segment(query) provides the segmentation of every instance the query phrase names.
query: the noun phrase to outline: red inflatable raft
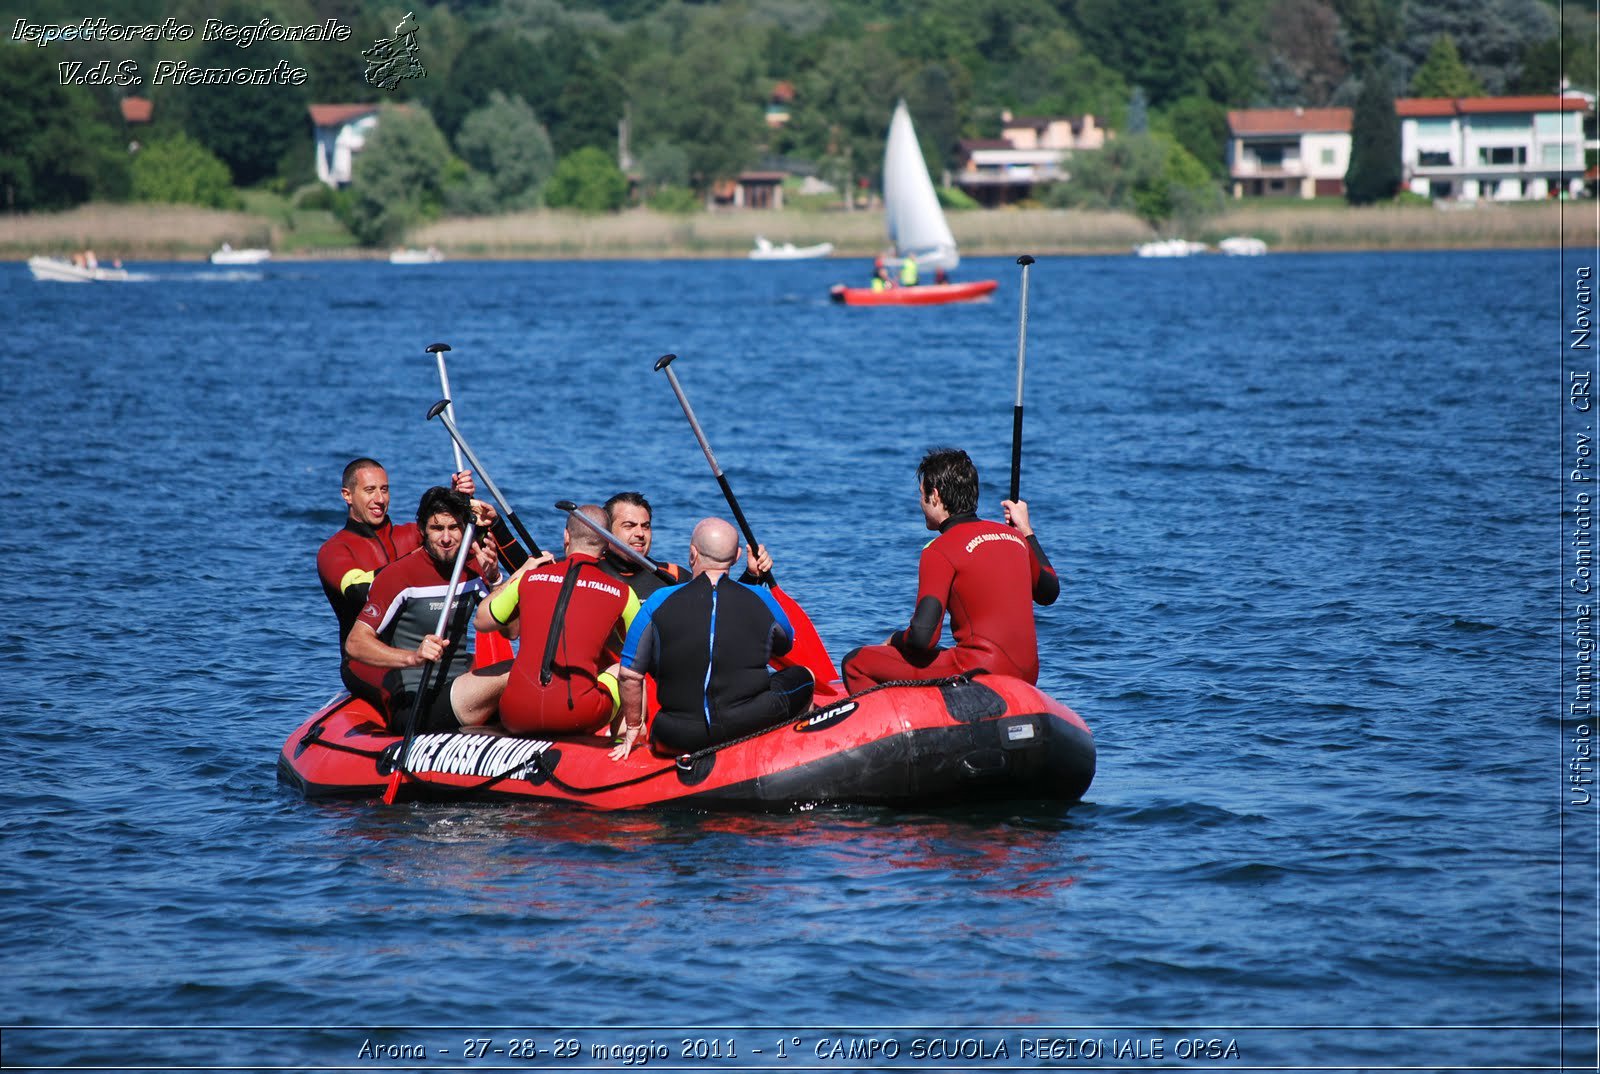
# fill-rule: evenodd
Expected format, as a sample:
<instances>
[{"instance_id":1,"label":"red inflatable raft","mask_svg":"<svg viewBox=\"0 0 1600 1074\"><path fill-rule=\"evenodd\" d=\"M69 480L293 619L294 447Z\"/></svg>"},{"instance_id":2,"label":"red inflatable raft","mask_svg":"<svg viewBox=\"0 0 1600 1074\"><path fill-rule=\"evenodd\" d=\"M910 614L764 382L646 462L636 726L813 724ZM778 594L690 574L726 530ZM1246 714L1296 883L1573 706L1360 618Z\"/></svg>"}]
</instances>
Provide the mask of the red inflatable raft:
<instances>
[{"instance_id":1,"label":"red inflatable raft","mask_svg":"<svg viewBox=\"0 0 1600 1074\"><path fill-rule=\"evenodd\" d=\"M998 288L998 280L981 280L961 283L923 284L907 287L892 287L876 291L869 287L853 288L838 283L829 290L834 301L854 306L929 305L970 301L986 297Z\"/></svg>"},{"instance_id":2,"label":"red inflatable raft","mask_svg":"<svg viewBox=\"0 0 1600 1074\"><path fill-rule=\"evenodd\" d=\"M600 736L542 740L483 730L417 735L405 760L400 796L435 798L513 798L566 802L607 810L666 805L724 808L779 809L826 802L947 805L994 798L1079 800L1096 771L1092 733L1077 715L1024 681L1001 676L981 676L878 687L854 696L820 695L815 709L800 719L713 749L670 759L639 748L621 763L609 759L610 738ZM366 702L341 694L291 734L278 760L279 778L310 797L339 795L378 798L388 785L402 744Z\"/></svg>"}]
</instances>

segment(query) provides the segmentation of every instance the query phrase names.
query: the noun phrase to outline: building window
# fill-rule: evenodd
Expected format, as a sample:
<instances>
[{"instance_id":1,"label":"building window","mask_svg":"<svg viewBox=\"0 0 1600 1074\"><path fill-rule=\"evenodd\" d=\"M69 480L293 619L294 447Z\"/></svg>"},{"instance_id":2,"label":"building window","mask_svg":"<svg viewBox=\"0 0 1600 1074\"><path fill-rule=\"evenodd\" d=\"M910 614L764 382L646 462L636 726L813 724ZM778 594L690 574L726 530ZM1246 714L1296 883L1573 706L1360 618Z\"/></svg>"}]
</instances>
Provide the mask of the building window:
<instances>
[{"instance_id":1,"label":"building window","mask_svg":"<svg viewBox=\"0 0 1600 1074\"><path fill-rule=\"evenodd\" d=\"M1526 164L1527 156L1526 146L1485 146L1479 148L1479 163L1485 165L1519 165Z\"/></svg>"},{"instance_id":2,"label":"building window","mask_svg":"<svg viewBox=\"0 0 1600 1074\"><path fill-rule=\"evenodd\" d=\"M1452 154L1448 151L1420 151L1418 161L1420 167L1447 167L1453 164Z\"/></svg>"},{"instance_id":3,"label":"building window","mask_svg":"<svg viewBox=\"0 0 1600 1074\"><path fill-rule=\"evenodd\" d=\"M1454 184L1447 181L1431 181L1429 185L1429 193L1431 198L1440 199L1446 199L1454 197Z\"/></svg>"},{"instance_id":4,"label":"building window","mask_svg":"<svg viewBox=\"0 0 1600 1074\"><path fill-rule=\"evenodd\" d=\"M1576 146L1568 144L1548 144L1541 147L1540 163L1545 167L1577 168Z\"/></svg>"},{"instance_id":5,"label":"building window","mask_svg":"<svg viewBox=\"0 0 1600 1074\"><path fill-rule=\"evenodd\" d=\"M1259 163L1264 166L1279 166L1283 165L1284 153L1282 146L1260 146L1255 149L1255 154Z\"/></svg>"},{"instance_id":6,"label":"building window","mask_svg":"<svg viewBox=\"0 0 1600 1074\"><path fill-rule=\"evenodd\" d=\"M1332 148L1323 148L1320 153L1320 161L1322 165L1333 165L1335 162L1335 150Z\"/></svg>"},{"instance_id":7,"label":"building window","mask_svg":"<svg viewBox=\"0 0 1600 1074\"><path fill-rule=\"evenodd\" d=\"M1418 135L1423 137L1432 136L1450 136L1453 132L1453 120L1448 118L1421 118L1416 121L1416 128Z\"/></svg>"}]
</instances>

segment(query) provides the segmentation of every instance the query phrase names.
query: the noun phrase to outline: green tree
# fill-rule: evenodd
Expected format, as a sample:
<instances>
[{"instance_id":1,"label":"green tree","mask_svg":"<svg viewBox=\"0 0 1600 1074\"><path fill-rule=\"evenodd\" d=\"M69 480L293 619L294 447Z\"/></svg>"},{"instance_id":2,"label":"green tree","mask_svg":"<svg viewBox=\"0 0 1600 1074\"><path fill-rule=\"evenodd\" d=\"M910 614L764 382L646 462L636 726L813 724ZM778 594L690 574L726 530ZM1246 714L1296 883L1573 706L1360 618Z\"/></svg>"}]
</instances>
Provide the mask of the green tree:
<instances>
[{"instance_id":1,"label":"green tree","mask_svg":"<svg viewBox=\"0 0 1600 1074\"><path fill-rule=\"evenodd\" d=\"M1484 92L1482 86L1462 61L1453 38L1448 34L1441 34L1435 40L1423 64L1411 78L1410 95L1417 97L1437 97L1450 98L1483 96Z\"/></svg>"},{"instance_id":2,"label":"green tree","mask_svg":"<svg viewBox=\"0 0 1600 1074\"><path fill-rule=\"evenodd\" d=\"M1180 99L1165 114L1163 125L1183 148L1202 164L1213 177L1220 179L1227 174L1226 151L1228 132L1227 109L1206 97L1191 96Z\"/></svg>"},{"instance_id":3,"label":"green tree","mask_svg":"<svg viewBox=\"0 0 1600 1074\"><path fill-rule=\"evenodd\" d=\"M488 103L465 117L456 139L456 148L466 162L489 178L496 207L508 209L531 207L538 203L540 189L555 168L555 156L549 135L529 105L521 97L509 97L497 90L491 93Z\"/></svg>"},{"instance_id":4,"label":"green tree","mask_svg":"<svg viewBox=\"0 0 1600 1074\"><path fill-rule=\"evenodd\" d=\"M1490 95L1500 95L1517 82L1526 47L1557 35L1560 23L1553 8L1542 0L1408 0L1404 10L1403 34L1399 51L1406 64L1421 65L1439 37L1448 34L1455 42L1462 61ZM1542 92L1553 92L1553 86Z\"/></svg>"},{"instance_id":5,"label":"green tree","mask_svg":"<svg viewBox=\"0 0 1600 1074\"><path fill-rule=\"evenodd\" d=\"M793 151L817 162L820 176L842 190L848 207L851 195L861 182L877 183L881 169L887 130L899 90L898 64L878 33L829 42L814 67L801 77L791 123L786 133Z\"/></svg>"},{"instance_id":6,"label":"green tree","mask_svg":"<svg viewBox=\"0 0 1600 1074\"><path fill-rule=\"evenodd\" d=\"M87 88L62 85L49 50L17 44L0 44L0 212L63 209L96 198L123 196L128 186L127 138L104 117L105 112Z\"/></svg>"},{"instance_id":7,"label":"green tree","mask_svg":"<svg viewBox=\"0 0 1600 1074\"><path fill-rule=\"evenodd\" d=\"M1185 227L1222 207L1221 189L1202 164L1168 134L1129 134L1111 141L1099 152L1077 152L1070 160L1071 179L1052 188L1047 200L1054 205L1092 209L1112 209L1132 212L1157 229L1174 220Z\"/></svg>"},{"instance_id":8,"label":"green tree","mask_svg":"<svg viewBox=\"0 0 1600 1074\"><path fill-rule=\"evenodd\" d=\"M285 85L179 85L156 99L156 108L171 107L185 130L225 163L236 185L251 186L274 175L295 141L308 139L307 98L304 87ZM299 67L298 52L276 42L256 42L247 51L222 40L202 44L191 63L200 68L270 68L282 60ZM238 21L249 22L260 18L259 14Z\"/></svg>"},{"instance_id":9,"label":"green tree","mask_svg":"<svg viewBox=\"0 0 1600 1074\"><path fill-rule=\"evenodd\" d=\"M1351 155L1345 179L1345 197L1351 205L1365 205L1392 198L1396 194L1402 178L1400 124L1395 111L1392 83L1385 67L1375 67L1365 73L1353 114Z\"/></svg>"},{"instance_id":10,"label":"green tree","mask_svg":"<svg viewBox=\"0 0 1600 1074\"><path fill-rule=\"evenodd\" d=\"M611 156L596 147L584 147L559 160L545 191L545 203L552 208L569 208L588 213L614 212L623 206L627 193L627 181Z\"/></svg>"},{"instance_id":11,"label":"green tree","mask_svg":"<svg viewBox=\"0 0 1600 1074\"><path fill-rule=\"evenodd\" d=\"M225 164L197 141L180 131L171 137L155 141L142 147L135 158L131 169L133 197L142 201L198 205L216 208L234 208L240 202Z\"/></svg>"},{"instance_id":12,"label":"green tree","mask_svg":"<svg viewBox=\"0 0 1600 1074\"><path fill-rule=\"evenodd\" d=\"M341 196L339 217L363 245L384 245L398 240L407 228L438 214L444 204L446 179L454 159L443 136L426 111L414 105L384 107L379 114L378 125L355 160L351 185Z\"/></svg>"}]
</instances>

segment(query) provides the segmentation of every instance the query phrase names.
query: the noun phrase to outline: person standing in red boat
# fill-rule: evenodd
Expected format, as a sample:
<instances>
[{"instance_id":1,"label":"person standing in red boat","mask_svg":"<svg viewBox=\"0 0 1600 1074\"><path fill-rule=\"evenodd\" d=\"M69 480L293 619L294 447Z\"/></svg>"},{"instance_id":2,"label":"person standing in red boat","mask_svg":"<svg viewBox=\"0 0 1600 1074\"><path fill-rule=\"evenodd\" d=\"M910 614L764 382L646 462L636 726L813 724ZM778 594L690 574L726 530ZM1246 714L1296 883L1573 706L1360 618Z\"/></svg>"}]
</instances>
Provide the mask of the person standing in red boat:
<instances>
[{"instance_id":1,"label":"person standing in red boat","mask_svg":"<svg viewBox=\"0 0 1600 1074\"><path fill-rule=\"evenodd\" d=\"M665 752L684 752L718 744L799 715L809 706L815 685L811 671L801 665L770 672L768 662L793 648L793 629L786 613L766 589L727 577L740 549L737 532L724 519L706 518L695 527L690 546L691 582L658 590L633 618L622 653L620 672L624 740L611 752L612 759L623 760L644 735L644 675L655 674L660 707L649 732L652 744Z\"/></svg>"},{"instance_id":2,"label":"person standing in red boat","mask_svg":"<svg viewBox=\"0 0 1600 1074\"><path fill-rule=\"evenodd\" d=\"M350 672L360 688L351 691L374 702L387 717L391 728L400 730L412 707L427 663L442 664L419 716L418 730L446 730L483 724L492 718L505 683L504 665L498 675L489 669L472 670L472 656L464 641L465 625L501 572L493 539L475 541L457 591L451 619L443 637L434 633L448 594L452 572L473 508L467 497L450 489L435 486L424 493L416 515L421 545L379 572L371 585L368 598L346 640Z\"/></svg>"},{"instance_id":3,"label":"person standing in red boat","mask_svg":"<svg viewBox=\"0 0 1600 1074\"><path fill-rule=\"evenodd\" d=\"M394 524L389 517L390 491L388 476L383 466L373 458L363 457L348 462L343 472L340 492L348 508L345 526L322 544L317 555L317 568L324 594L337 618L341 653L341 677L354 693L360 688L351 684L344 643L364 604L377 571L418 548L421 542L417 526L412 523ZM470 469L452 475L453 490L470 497L476 490ZM472 503L485 527L496 517L493 508L479 500Z\"/></svg>"},{"instance_id":4,"label":"person standing in red boat","mask_svg":"<svg viewBox=\"0 0 1600 1074\"><path fill-rule=\"evenodd\" d=\"M1050 605L1059 596L1059 581L1031 527L1026 501L1002 501L1006 525L977 518L978 474L967 452L940 448L925 454L917 470L925 526L940 533L923 551L920 561L918 599L908 627L893 634L885 644L864 646L849 653L840 666L846 688L851 694L882 682L934 679L979 670L1010 675L1036 684L1039 668L1033 604ZM947 611L955 644L951 649L937 646Z\"/></svg>"},{"instance_id":5,"label":"person standing in red boat","mask_svg":"<svg viewBox=\"0 0 1600 1074\"><path fill-rule=\"evenodd\" d=\"M596 732L614 719L620 698L615 657L640 602L630 585L607 574L599 564L605 542L576 517L569 517L563 536L565 559L556 564L547 557L520 568L512 581L479 606L474 623L478 630L520 635L520 645L499 704L500 717L507 730L517 734L557 735ZM607 516L600 506L584 505L575 510L603 527Z\"/></svg>"}]
</instances>

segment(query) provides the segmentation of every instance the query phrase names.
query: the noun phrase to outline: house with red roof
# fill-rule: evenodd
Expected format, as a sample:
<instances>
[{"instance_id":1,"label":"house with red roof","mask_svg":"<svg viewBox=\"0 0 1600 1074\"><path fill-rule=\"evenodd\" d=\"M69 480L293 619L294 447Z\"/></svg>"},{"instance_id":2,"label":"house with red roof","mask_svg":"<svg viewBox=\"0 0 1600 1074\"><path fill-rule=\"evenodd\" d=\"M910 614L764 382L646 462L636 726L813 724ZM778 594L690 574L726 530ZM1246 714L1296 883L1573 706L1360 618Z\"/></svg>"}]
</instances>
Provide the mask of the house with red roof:
<instances>
[{"instance_id":1,"label":"house with red roof","mask_svg":"<svg viewBox=\"0 0 1600 1074\"><path fill-rule=\"evenodd\" d=\"M1303 198L1342 196L1350 157L1352 110L1348 108L1295 108L1238 109L1228 112L1229 138L1226 152L1232 197Z\"/></svg>"},{"instance_id":2,"label":"house with red roof","mask_svg":"<svg viewBox=\"0 0 1600 1074\"><path fill-rule=\"evenodd\" d=\"M1403 181L1408 191L1435 199L1513 201L1582 194L1584 178L1584 115L1591 109L1584 97L1553 95L1463 98L1405 98L1395 101L1401 124Z\"/></svg>"},{"instance_id":3,"label":"house with red roof","mask_svg":"<svg viewBox=\"0 0 1600 1074\"><path fill-rule=\"evenodd\" d=\"M375 104L313 104L308 106L315 137L315 163L318 180L336 189L351 183L354 156L364 147L366 139L378 123L379 106Z\"/></svg>"}]
</instances>

